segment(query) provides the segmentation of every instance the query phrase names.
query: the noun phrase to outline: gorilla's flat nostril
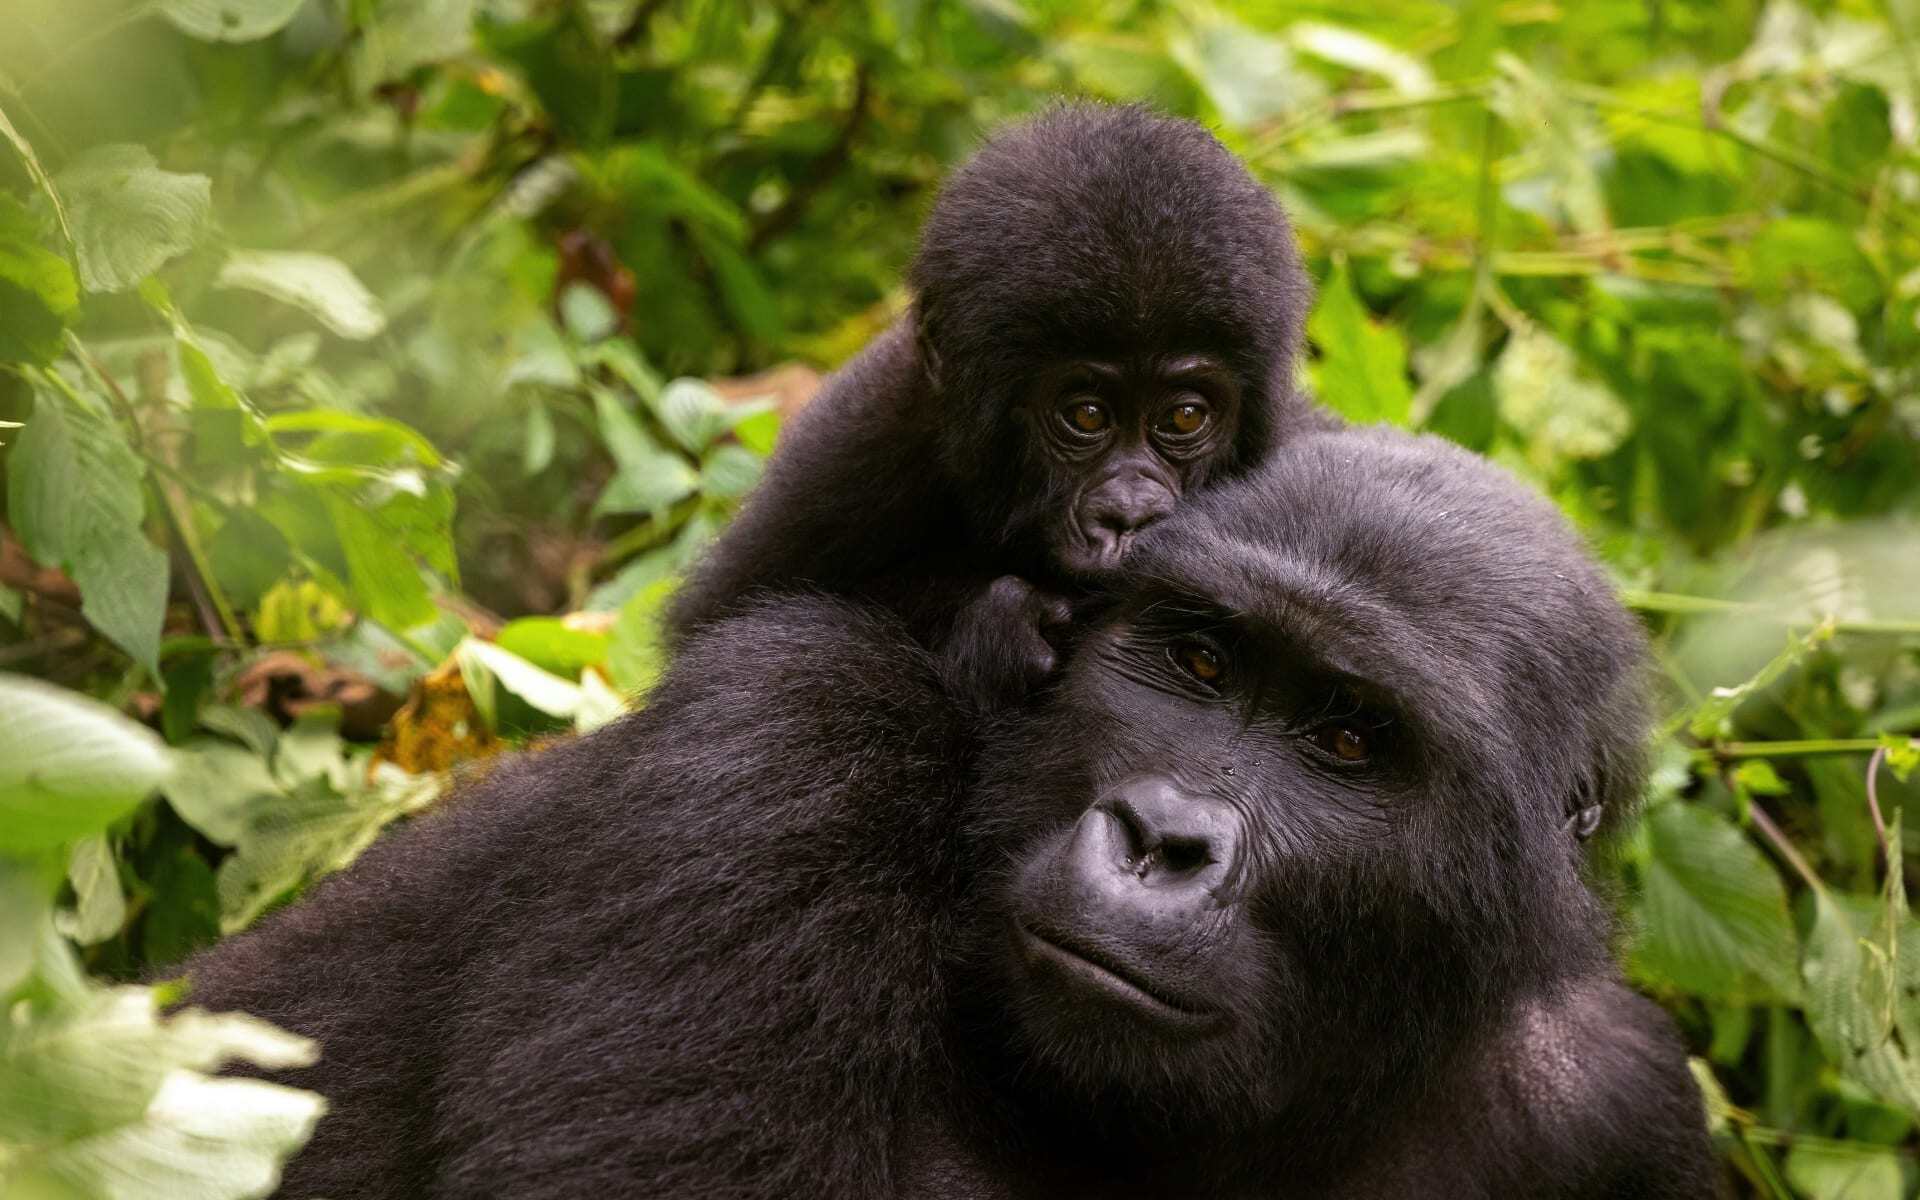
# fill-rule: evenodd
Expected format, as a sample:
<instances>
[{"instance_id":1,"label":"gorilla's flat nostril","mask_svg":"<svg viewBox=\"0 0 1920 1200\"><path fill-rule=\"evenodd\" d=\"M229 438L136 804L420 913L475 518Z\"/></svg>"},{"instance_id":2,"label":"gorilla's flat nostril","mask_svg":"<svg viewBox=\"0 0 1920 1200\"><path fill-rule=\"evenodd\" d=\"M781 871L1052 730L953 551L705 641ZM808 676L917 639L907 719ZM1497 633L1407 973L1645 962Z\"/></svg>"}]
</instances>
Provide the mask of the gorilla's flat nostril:
<instances>
[{"instance_id":1,"label":"gorilla's flat nostril","mask_svg":"<svg viewBox=\"0 0 1920 1200\"><path fill-rule=\"evenodd\" d=\"M1213 861L1211 849L1206 841L1198 839L1172 838L1163 841L1158 850L1160 860L1168 871L1182 875L1191 873L1205 867Z\"/></svg>"}]
</instances>

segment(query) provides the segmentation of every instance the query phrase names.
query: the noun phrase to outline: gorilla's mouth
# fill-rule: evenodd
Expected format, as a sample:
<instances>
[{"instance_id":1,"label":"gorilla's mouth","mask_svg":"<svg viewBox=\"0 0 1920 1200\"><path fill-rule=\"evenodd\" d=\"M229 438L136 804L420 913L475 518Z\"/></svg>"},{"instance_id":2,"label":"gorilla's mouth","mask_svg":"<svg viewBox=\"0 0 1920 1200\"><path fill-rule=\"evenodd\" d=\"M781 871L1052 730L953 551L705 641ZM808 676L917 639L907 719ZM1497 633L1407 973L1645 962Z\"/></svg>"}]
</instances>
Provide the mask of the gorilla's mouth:
<instances>
[{"instance_id":1,"label":"gorilla's mouth","mask_svg":"<svg viewBox=\"0 0 1920 1200\"><path fill-rule=\"evenodd\" d=\"M1094 990L1154 1020L1188 1028L1213 1021L1217 1014L1192 1007L1105 953L1068 941L1050 930L1044 933L1024 923L1015 923L1015 933L1019 951L1029 963L1065 976L1075 983Z\"/></svg>"}]
</instances>

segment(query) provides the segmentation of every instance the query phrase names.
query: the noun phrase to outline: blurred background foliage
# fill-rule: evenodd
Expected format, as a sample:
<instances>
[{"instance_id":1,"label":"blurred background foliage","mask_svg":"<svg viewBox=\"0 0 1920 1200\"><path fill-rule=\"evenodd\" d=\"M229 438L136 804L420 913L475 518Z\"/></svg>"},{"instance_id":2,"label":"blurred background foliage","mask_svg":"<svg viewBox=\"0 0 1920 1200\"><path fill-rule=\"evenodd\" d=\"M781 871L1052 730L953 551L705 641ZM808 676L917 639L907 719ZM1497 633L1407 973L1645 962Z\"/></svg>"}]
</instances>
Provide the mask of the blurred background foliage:
<instances>
[{"instance_id":1,"label":"blurred background foliage","mask_svg":"<svg viewBox=\"0 0 1920 1200\"><path fill-rule=\"evenodd\" d=\"M993 125L1064 94L1142 101L1207 122L1286 202L1320 281L1309 382L1342 413L1439 431L1535 479L1587 530L1657 637L1666 717L1648 814L1617 858L1628 972L1679 1019L1741 1194L1877 1200L1920 1188L1920 932L1904 897L1920 786L1920 128L1920 1L1384 0L1374 5L1008 0L10 0L0 16L0 988L0 1188L29 1197L255 1196L321 1111L311 1095L212 1075L224 1061L292 1062L316 1048L238 1016L156 1016L178 987L133 987L289 898L496 751L606 721L659 670L652 617L677 572L752 484L784 414L897 313L916 228L943 173Z\"/></svg>"}]
</instances>

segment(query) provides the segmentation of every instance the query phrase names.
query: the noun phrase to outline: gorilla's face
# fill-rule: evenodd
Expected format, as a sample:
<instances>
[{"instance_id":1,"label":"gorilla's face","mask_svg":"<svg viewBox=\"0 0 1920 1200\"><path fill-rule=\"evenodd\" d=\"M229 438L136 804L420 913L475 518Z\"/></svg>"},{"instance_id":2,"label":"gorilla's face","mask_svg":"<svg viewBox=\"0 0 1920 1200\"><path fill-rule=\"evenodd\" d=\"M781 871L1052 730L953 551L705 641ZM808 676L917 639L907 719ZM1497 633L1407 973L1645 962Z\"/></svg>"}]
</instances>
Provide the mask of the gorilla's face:
<instances>
[{"instance_id":1,"label":"gorilla's face","mask_svg":"<svg viewBox=\"0 0 1920 1200\"><path fill-rule=\"evenodd\" d=\"M1029 455L1043 463L1044 475L1056 481L1048 505L1034 510L1043 527L1033 531L1044 545L1055 571L1068 577L1095 576L1117 567L1141 530L1171 513L1183 495L1221 467L1233 452L1239 423L1242 385L1218 356L1201 353L1178 353L1161 356L1139 355L1116 361L1085 357L1061 361L1038 373L1016 411L1025 429Z\"/></svg>"},{"instance_id":2,"label":"gorilla's face","mask_svg":"<svg viewBox=\"0 0 1920 1200\"><path fill-rule=\"evenodd\" d=\"M1608 771L1634 758L1639 637L1555 515L1496 471L1449 448L1364 432L1313 438L1261 475L1209 495L1146 534L1109 619L1084 639L1045 707L986 757L985 802L1021 821L1004 835L1014 859L979 933L1010 1020L1013 1053L1072 1091L1240 1125L1276 1113L1299 1088L1360 1087L1462 1039L1474 1017L1533 983L1599 926L1578 874L1579 844L1561 823L1589 797L1614 797Z\"/></svg>"}]
</instances>

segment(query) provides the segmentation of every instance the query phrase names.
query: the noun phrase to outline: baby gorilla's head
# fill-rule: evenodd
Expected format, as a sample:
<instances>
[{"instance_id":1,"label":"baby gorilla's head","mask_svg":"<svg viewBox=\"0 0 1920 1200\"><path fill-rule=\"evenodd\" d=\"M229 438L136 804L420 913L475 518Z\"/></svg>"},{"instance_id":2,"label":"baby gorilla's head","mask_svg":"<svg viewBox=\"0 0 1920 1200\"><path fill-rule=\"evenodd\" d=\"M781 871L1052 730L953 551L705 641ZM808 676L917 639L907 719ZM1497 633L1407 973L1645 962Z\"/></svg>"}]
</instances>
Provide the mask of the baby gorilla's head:
<instances>
[{"instance_id":1,"label":"baby gorilla's head","mask_svg":"<svg viewBox=\"0 0 1920 1200\"><path fill-rule=\"evenodd\" d=\"M1290 228L1270 194L1204 128L1134 108L1068 104L1001 133L950 179L925 227L914 271L917 336L942 404L942 451L982 539L1027 555L1024 572L1078 577L1116 566L1137 535L1202 483L1252 466L1302 420L1305 409L1293 390L1294 362L1311 296Z\"/></svg>"}]
</instances>

